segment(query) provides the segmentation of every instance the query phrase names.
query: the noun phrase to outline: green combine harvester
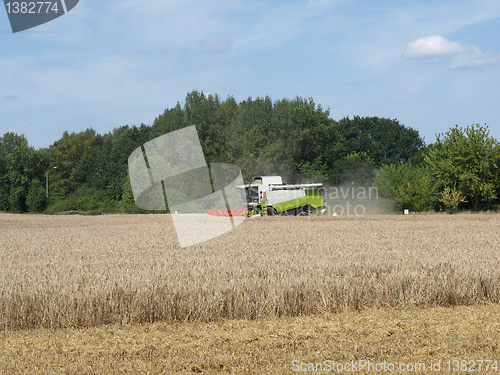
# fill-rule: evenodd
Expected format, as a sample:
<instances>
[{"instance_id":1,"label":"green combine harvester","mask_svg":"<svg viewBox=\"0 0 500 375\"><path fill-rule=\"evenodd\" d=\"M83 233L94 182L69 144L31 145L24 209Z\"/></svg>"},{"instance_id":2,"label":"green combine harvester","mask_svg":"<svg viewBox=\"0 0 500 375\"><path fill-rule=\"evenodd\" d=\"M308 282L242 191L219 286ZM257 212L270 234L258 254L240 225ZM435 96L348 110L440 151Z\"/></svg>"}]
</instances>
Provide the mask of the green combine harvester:
<instances>
[{"instance_id":1,"label":"green combine harvester","mask_svg":"<svg viewBox=\"0 0 500 375\"><path fill-rule=\"evenodd\" d=\"M277 215L292 216L306 216L313 212L324 212L326 209L324 199L325 189L321 183L301 184L283 184L281 176L259 176L254 178L252 184L238 186L238 188L245 189L246 193L249 217L258 216L273 216Z\"/></svg>"}]
</instances>

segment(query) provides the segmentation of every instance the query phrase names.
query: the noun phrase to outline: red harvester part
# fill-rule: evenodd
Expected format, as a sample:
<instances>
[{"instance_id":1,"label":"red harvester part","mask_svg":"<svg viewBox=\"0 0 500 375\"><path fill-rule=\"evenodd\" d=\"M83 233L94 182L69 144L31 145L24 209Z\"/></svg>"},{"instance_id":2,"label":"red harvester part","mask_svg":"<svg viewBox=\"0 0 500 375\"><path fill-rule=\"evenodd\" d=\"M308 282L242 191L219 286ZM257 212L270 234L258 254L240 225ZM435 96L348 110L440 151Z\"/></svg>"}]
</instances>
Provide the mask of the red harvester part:
<instances>
[{"instance_id":1,"label":"red harvester part","mask_svg":"<svg viewBox=\"0 0 500 375\"><path fill-rule=\"evenodd\" d=\"M248 214L248 210L243 208L241 209L213 209L209 210L208 215L217 216L222 216L226 217L229 216L233 217L238 216L245 216L245 218Z\"/></svg>"}]
</instances>

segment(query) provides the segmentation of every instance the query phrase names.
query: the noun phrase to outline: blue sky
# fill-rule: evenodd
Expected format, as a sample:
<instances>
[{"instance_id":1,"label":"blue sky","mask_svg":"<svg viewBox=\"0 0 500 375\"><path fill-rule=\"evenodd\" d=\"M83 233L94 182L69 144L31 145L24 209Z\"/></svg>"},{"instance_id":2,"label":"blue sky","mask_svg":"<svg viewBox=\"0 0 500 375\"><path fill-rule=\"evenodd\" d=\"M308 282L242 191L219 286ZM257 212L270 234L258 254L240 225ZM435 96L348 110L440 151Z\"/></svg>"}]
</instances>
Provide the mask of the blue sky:
<instances>
[{"instance_id":1,"label":"blue sky","mask_svg":"<svg viewBox=\"0 0 500 375\"><path fill-rule=\"evenodd\" d=\"M237 101L268 95L274 100L299 96L313 99L331 112L331 117L338 120L346 116L372 116L396 118L403 124L417 129L428 144L434 142L436 133L443 133L456 124L463 126L488 123L492 136L500 140L500 3L496 0L373 1L369 0L336 1L318 0L267 1L218 0L208 1L182 0L80 0L79 4L64 16L36 28L12 34L6 12L0 9L0 133L13 132L26 135L30 144L36 148L47 147L59 138L65 130L78 132L90 127L103 134L123 125L151 124L158 115L178 102L184 104L185 95L192 90L216 93L223 99L233 95Z\"/></svg>"}]
</instances>

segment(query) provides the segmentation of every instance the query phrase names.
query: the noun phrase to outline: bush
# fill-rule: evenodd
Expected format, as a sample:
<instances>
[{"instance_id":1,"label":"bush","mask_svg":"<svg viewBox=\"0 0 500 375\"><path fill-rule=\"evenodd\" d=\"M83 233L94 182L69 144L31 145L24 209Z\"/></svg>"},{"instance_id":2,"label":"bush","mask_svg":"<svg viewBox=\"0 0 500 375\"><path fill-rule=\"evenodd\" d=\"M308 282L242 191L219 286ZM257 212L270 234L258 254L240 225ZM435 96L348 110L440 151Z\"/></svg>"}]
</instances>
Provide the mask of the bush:
<instances>
[{"instance_id":1,"label":"bush","mask_svg":"<svg viewBox=\"0 0 500 375\"><path fill-rule=\"evenodd\" d=\"M73 196L69 196L71 197L61 199L56 201L47 208L47 213L52 214L60 212L71 211L76 210L77 202L77 197Z\"/></svg>"},{"instance_id":2,"label":"bush","mask_svg":"<svg viewBox=\"0 0 500 375\"><path fill-rule=\"evenodd\" d=\"M376 173L373 183L379 190L380 197L393 199L397 206L401 210L406 209L420 212L429 210L436 202L436 194L437 184L428 169L422 166L413 166L410 162L398 165L384 165Z\"/></svg>"},{"instance_id":3,"label":"bush","mask_svg":"<svg viewBox=\"0 0 500 375\"><path fill-rule=\"evenodd\" d=\"M12 188L8 199L9 203L9 211L15 213L19 213L26 212L26 195L23 188L17 187L19 188Z\"/></svg>"},{"instance_id":4,"label":"bush","mask_svg":"<svg viewBox=\"0 0 500 375\"><path fill-rule=\"evenodd\" d=\"M98 201L96 195L91 195L93 196L83 196L78 198L76 204L76 209L80 211L91 211L95 210L98 206Z\"/></svg>"},{"instance_id":5,"label":"bush","mask_svg":"<svg viewBox=\"0 0 500 375\"><path fill-rule=\"evenodd\" d=\"M118 202L106 196L104 191L86 186L84 186L77 189L73 194L68 197L53 203L46 212L53 214L60 212L89 213L100 214L106 212L116 212L120 210Z\"/></svg>"},{"instance_id":6,"label":"bush","mask_svg":"<svg viewBox=\"0 0 500 375\"><path fill-rule=\"evenodd\" d=\"M130 181L127 177L123 184L123 190L122 199L118 205L127 213L133 214L144 213L150 213L152 212L139 208L135 203Z\"/></svg>"},{"instance_id":7,"label":"bush","mask_svg":"<svg viewBox=\"0 0 500 375\"><path fill-rule=\"evenodd\" d=\"M445 207L446 212L450 214L457 213L459 204L467 202L462 194L456 189L452 189L449 187L445 187L442 193L440 201Z\"/></svg>"},{"instance_id":8,"label":"bush","mask_svg":"<svg viewBox=\"0 0 500 375\"><path fill-rule=\"evenodd\" d=\"M46 199L46 190L43 185L38 179L34 179L30 185L26 199L26 204L28 211L33 212L42 212L46 205L47 200Z\"/></svg>"}]
</instances>

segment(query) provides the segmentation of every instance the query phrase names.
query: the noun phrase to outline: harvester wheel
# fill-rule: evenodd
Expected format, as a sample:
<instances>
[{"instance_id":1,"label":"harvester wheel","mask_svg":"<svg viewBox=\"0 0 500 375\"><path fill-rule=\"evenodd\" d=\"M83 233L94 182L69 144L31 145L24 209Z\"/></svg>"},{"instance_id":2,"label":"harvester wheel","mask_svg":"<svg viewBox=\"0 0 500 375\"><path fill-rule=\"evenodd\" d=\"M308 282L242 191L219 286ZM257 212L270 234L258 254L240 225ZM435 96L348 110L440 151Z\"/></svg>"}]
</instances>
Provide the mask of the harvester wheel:
<instances>
[{"instance_id":1,"label":"harvester wheel","mask_svg":"<svg viewBox=\"0 0 500 375\"><path fill-rule=\"evenodd\" d=\"M276 216L277 214L277 210L270 206L267 207L267 212L268 216Z\"/></svg>"},{"instance_id":2,"label":"harvester wheel","mask_svg":"<svg viewBox=\"0 0 500 375\"><path fill-rule=\"evenodd\" d=\"M298 209L297 216L308 216L309 214L307 207L300 207L302 208Z\"/></svg>"}]
</instances>

